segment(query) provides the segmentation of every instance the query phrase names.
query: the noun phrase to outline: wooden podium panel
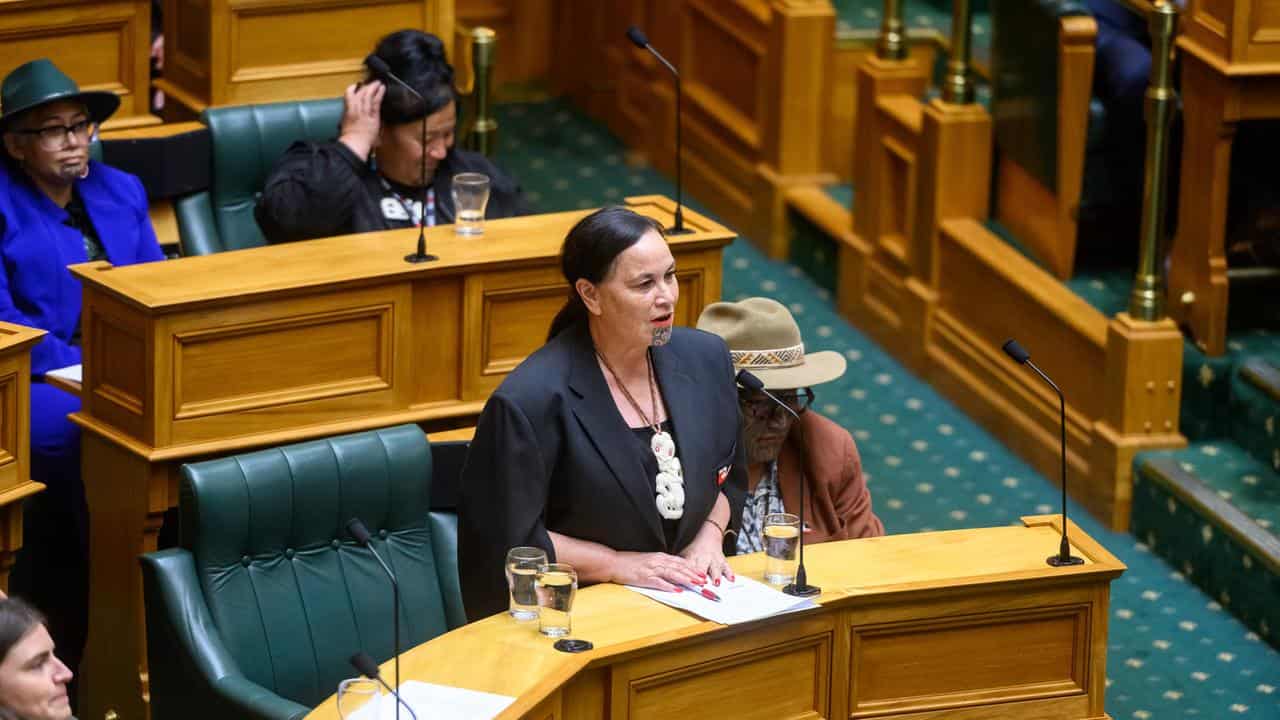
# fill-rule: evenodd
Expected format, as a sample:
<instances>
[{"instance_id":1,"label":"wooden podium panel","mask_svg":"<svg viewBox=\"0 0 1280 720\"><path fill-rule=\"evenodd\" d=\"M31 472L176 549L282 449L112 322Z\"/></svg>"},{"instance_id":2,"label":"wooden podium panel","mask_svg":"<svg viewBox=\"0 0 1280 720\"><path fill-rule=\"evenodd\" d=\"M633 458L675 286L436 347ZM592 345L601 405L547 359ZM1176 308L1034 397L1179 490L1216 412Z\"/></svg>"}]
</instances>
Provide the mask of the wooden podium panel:
<instances>
[{"instance_id":1,"label":"wooden podium panel","mask_svg":"<svg viewBox=\"0 0 1280 720\"><path fill-rule=\"evenodd\" d=\"M1059 547L1060 517L1027 517L1017 526L891 536L808 546L806 556L810 580L824 588L817 609L735 626L719 626L609 583L579 590L572 615L573 637L591 641L595 650L576 655L560 653L529 623L517 623L503 613L460 628L404 653L401 663L402 680L419 680L518 697L500 718L641 720L678 717L786 718L940 718L972 720L1035 718L1098 720L1103 719L1109 584L1126 569L1117 559L1072 524L1070 530L1074 553L1086 559L1084 566L1057 569L1044 562ZM737 573L759 580L764 573L762 554L730 559ZM339 717L332 697L308 716L314 720Z\"/></svg>"},{"instance_id":2,"label":"wooden podium panel","mask_svg":"<svg viewBox=\"0 0 1280 720\"><path fill-rule=\"evenodd\" d=\"M213 106L323 98L341 95L344 87L363 76L363 60L383 36L403 28L416 28L438 35L446 45L446 55L452 59L454 0L165 0L166 76L156 84L194 114Z\"/></svg>"},{"instance_id":3,"label":"wooden podium panel","mask_svg":"<svg viewBox=\"0 0 1280 720\"><path fill-rule=\"evenodd\" d=\"M150 0L4 0L0 5L0 46L5 50L0 56L0 78L21 64L43 57L52 61L84 90L108 90L121 96L121 107L103 127L112 129L160 123L160 118L150 114L149 96L150 76Z\"/></svg>"},{"instance_id":4,"label":"wooden podium panel","mask_svg":"<svg viewBox=\"0 0 1280 720\"><path fill-rule=\"evenodd\" d=\"M23 517L22 500L44 489L43 485L30 480L30 388L31 374L30 349L46 332L0 321L0 591L7 592L9 574L23 539Z\"/></svg>"},{"instance_id":5,"label":"wooden podium panel","mask_svg":"<svg viewBox=\"0 0 1280 720\"><path fill-rule=\"evenodd\" d=\"M459 238L450 224L427 229L427 244L440 261L415 265L402 260L416 245L414 229L346 236L116 268L102 262L72 266L83 285L83 406L73 418L84 430L82 468L90 506L92 535L90 637L82 672L82 715L95 718L112 709L122 717L144 717L146 687L144 630L138 554L154 550L165 510L177 505L177 471L180 463L294 441L410 422L444 425L472 424L490 393L525 356L543 344L550 321L569 293L559 271L558 251L568 230L587 210L490 221L482 238ZM722 249L735 235L706 217L686 210L686 225L696 232L670 238L681 288L678 320L691 326L705 305L720 298ZM629 206L670 226L675 205L665 197L628 198Z\"/></svg>"}]
</instances>

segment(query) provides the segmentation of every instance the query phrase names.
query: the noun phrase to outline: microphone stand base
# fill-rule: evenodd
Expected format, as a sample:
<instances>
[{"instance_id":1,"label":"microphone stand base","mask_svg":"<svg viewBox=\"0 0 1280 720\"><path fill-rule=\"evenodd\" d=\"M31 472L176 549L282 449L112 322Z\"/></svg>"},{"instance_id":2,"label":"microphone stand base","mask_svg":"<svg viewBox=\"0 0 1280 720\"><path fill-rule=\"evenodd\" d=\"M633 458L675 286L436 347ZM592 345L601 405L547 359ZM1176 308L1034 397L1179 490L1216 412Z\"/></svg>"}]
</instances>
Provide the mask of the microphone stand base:
<instances>
[{"instance_id":1,"label":"microphone stand base","mask_svg":"<svg viewBox=\"0 0 1280 720\"><path fill-rule=\"evenodd\" d=\"M427 262L431 262L439 260L438 256L427 253L412 253L404 257L404 260L409 263L415 264Z\"/></svg>"},{"instance_id":2,"label":"microphone stand base","mask_svg":"<svg viewBox=\"0 0 1280 720\"><path fill-rule=\"evenodd\" d=\"M677 235L693 234L695 231L686 227L675 227L665 228L665 232L666 236Z\"/></svg>"},{"instance_id":3,"label":"microphone stand base","mask_svg":"<svg viewBox=\"0 0 1280 720\"><path fill-rule=\"evenodd\" d=\"M783 587L782 592L789 595L797 597L813 597L818 595L822 592L820 587L808 584L797 586L794 582Z\"/></svg>"},{"instance_id":4,"label":"microphone stand base","mask_svg":"<svg viewBox=\"0 0 1280 720\"><path fill-rule=\"evenodd\" d=\"M1065 567L1085 564L1084 560L1078 557L1069 555L1064 556L1055 554L1055 555L1048 557L1046 561L1048 565L1055 567Z\"/></svg>"}]
</instances>

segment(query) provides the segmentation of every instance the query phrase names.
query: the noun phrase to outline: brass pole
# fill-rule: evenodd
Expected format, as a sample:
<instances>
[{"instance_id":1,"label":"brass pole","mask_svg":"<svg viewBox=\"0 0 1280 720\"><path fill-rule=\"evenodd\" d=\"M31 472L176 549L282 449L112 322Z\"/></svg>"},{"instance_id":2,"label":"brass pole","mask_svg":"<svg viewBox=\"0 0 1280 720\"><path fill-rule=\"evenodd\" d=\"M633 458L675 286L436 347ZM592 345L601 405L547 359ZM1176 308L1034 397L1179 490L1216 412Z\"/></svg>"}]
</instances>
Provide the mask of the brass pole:
<instances>
[{"instance_id":1,"label":"brass pole","mask_svg":"<svg viewBox=\"0 0 1280 720\"><path fill-rule=\"evenodd\" d=\"M1150 83L1145 95L1147 131L1139 264L1130 298L1129 315L1136 320L1155 321L1164 316L1165 292L1160 265L1163 257L1167 195L1168 149L1173 115L1176 109L1176 95L1173 85L1173 53L1179 12L1173 2L1161 2L1155 6L1150 18L1150 32L1152 40L1152 66Z\"/></svg>"},{"instance_id":2,"label":"brass pole","mask_svg":"<svg viewBox=\"0 0 1280 720\"><path fill-rule=\"evenodd\" d=\"M471 33L474 77L475 119L472 125L470 141L471 148L487 156L496 151L498 125L496 118L491 117L490 110L492 83L492 74L496 57L496 33L487 27L477 27Z\"/></svg>"},{"instance_id":3,"label":"brass pole","mask_svg":"<svg viewBox=\"0 0 1280 720\"><path fill-rule=\"evenodd\" d=\"M906 29L904 17L904 0L884 0L883 17L877 47L877 55L880 59L898 61L905 60L908 56L908 49L906 39Z\"/></svg>"},{"instance_id":4,"label":"brass pole","mask_svg":"<svg viewBox=\"0 0 1280 720\"><path fill-rule=\"evenodd\" d=\"M970 73L972 25L972 8L970 0L954 0L952 6L951 46L942 89L942 96L944 101L955 104L965 104L972 103L974 99L974 89L973 80Z\"/></svg>"}]
</instances>

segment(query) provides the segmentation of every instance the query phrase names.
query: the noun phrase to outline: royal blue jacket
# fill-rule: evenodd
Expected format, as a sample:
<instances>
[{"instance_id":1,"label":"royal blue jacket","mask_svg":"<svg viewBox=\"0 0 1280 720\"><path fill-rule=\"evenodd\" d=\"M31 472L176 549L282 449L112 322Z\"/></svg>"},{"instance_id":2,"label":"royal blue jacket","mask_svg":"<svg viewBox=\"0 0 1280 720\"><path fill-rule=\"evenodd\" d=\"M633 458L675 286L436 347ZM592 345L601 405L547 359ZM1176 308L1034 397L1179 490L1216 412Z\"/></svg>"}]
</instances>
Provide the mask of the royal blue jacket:
<instances>
[{"instance_id":1,"label":"royal blue jacket","mask_svg":"<svg viewBox=\"0 0 1280 720\"><path fill-rule=\"evenodd\" d=\"M0 162L0 259L4 263L0 277L0 320L45 330L49 333L32 349L32 375L81 362L81 349L70 342L80 322L82 294L81 285L66 266L87 261L87 257L81 232L63 223L69 216L9 162ZM137 177L97 162L91 162L88 177L77 182L77 189L109 261L117 266L164 259L148 216L146 193Z\"/></svg>"}]
</instances>

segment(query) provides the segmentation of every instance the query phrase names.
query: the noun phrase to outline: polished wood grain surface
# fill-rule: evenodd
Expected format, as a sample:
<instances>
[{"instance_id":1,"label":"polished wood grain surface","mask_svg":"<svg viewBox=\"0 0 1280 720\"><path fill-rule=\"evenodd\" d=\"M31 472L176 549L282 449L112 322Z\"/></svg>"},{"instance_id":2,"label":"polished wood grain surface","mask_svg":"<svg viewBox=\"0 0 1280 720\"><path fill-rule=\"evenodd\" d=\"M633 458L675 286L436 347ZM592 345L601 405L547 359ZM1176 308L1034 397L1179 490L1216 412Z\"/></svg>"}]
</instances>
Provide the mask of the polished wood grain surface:
<instances>
[{"instance_id":1,"label":"polished wood grain surface","mask_svg":"<svg viewBox=\"0 0 1280 720\"><path fill-rule=\"evenodd\" d=\"M161 123L159 118L150 113L149 87L151 3L147 0L4 0L0 5L0 78L21 64L40 58L50 59L84 90L104 90L116 93L121 99L120 108L104 126L106 130Z\"/></svg>"},{"instance_id":2,"label":"polished wood grain surface","mask_svg":"<svg viewBox=\"0 0 1280 720\"><path fill-rule=\"evenodd\" d=\"M344 87L364 75L363 59L383 36L404 28L416 28L439 35L451 60L455 17L453 0L164 0L166 61L164 77L156 82L176 105L182 106L188 118L210 106L311 99L340 96ZM166 107L167 115L179 116Z\"/></svg>"},{"instance_id":3,"label":"polished wood grain surface","mask_svg":"<svg viewBox=\"0 0 1280 720\"><path fill-rule=\"evenodd\" d=\"M428 248L442 259L428 264L409 264L402 259L415 246L415 230L355 235L116 268L102 262L72 266L83 285L84 388L82 410L71 418L83 428L84 475L91 511L91 615L81 705L92 718L114 709L123 718L146 714L145 646L137 555L155 549L165 512L178 503L178 469L181 463L296 441L404 423L421 423L435 430L473 424L486 399L513 367L544 343L550 320L568 294L558 266L558 251L569 228L588 210L490 221L482 238L458 239L449 225L429 229ZM686 224L697 232L669 239L681 288L676 321L691 326L705 305L720 299L723 248L735 234L698 213L685 210ZM670 226L675 206L667 197L645 196L625 200L632 208Z\"/></svg>"},{"instance_id":4,"label":"polished wood grain surface","mask_svg":"<svg viewBox=\"0 0 1280 720\"><path fill-rule=\"evenodd\" d=\"M1066 570L1050 568L1044 559L1058 547L1058 517L1024 518L1024 525L895 536L808 546L806 557L810 580L823 587L819 610L726 627L662 605L619 586L607 584L579 590L573 614L573 636L592 641L595 650L575 656L555 651L532 623L521 624L501 614L467 625L403 654L401 677L519 697L503 717L658 718L713 708L734 708L733 718L905 716L927 710L950 710L954 717L1017 718L1024 717L1101 718L1104 688L1107 587L1125 566L1072 524L1073 549L1087 564ZM737 573L761 580L764 558L759 553L730 560ZM338 717L332 697L308 717L316 719Z\"/></svg>"},{"instance_id":5,"label":"polished wood grain surface","mask_svg":"<svg viewBox=\"0 0 1280 720\"><path fill-rule=\"evenodd\" d=\"M45 331L0 321L0 592L8 592L8 575L23 541L23 500L45 488L41 484L30 479L30 418L31 348L45 335Z\"/></svg>"}]
</instances>

